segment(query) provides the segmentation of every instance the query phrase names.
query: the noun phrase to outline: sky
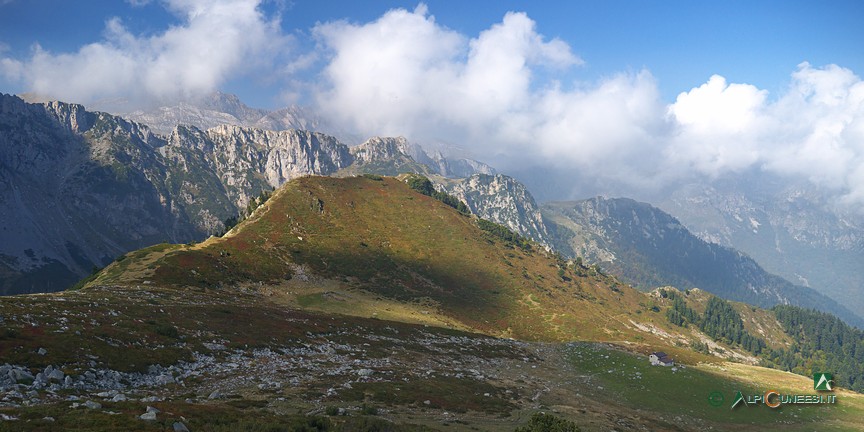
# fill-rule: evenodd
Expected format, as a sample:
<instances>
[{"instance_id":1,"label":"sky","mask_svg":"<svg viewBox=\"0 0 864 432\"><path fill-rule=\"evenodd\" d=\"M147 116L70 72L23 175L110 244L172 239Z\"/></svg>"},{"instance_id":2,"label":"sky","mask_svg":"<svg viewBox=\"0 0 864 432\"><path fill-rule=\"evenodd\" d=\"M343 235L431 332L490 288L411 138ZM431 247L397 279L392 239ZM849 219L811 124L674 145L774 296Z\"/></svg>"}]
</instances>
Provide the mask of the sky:
<instances>
[{"instance_id":1,"label":"sky","mask_svg":"<svg viewBox=\"0 0 864 432\"><path fill-rule=\"evenodd\" d=\"M310 106L344 129L364 135L402 135L421 145L455 145L506 172L554 173L561 195L577 194L586 183L650 190L685 181L708 180L755 171L808 182L829 192L839 201L864 211L864 86L859 75L864 69L864 1L589 1L543 2L487 1L456 2L232 0L91 0L83 2L0 0L0 93L33 92L79 104L120 98L141 105L168 104L219 90L236 94L249 105L267 108L296 104Z\"/></svg>"}]
</instances>

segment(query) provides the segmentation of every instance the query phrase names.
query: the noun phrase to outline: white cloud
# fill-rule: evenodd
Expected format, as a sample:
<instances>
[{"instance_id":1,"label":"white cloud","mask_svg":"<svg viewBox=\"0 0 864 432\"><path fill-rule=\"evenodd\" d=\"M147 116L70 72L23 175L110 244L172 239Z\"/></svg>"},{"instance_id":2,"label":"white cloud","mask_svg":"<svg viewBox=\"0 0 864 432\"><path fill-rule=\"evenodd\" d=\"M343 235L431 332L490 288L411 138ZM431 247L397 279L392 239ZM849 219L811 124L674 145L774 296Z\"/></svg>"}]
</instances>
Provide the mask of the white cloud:
<instances>
[{"instance_id":1,"label":"white cloud","mask_svg":"<svg viewBox=\"0 0 864 432\"><path fill-rule=\"evenodd\" d=\"M652 156L650 149L666 125L655 81L648 71L610 77L593 86L579 85L577 89L563 90L558 82L538 82L536 77L541 69L564 73L583 62L565 42L555 39L549 40L537 32L535 23L525 13L507 13L501 21L472 39L441 26L422 5L414 12L401 9L391 10L374 22L359 24L341 22L322 24L314 32L332 53L323 73L325 90L319 93L317 101L322 111L364 134L406 135L419 142L446 142L470 149L487 159L494 158L506 165L519 165L529 162L571 166L587 171L606 170L602 166ZM615 174L637 181L632 172Z\"/></svg>"},{"instance_id":2,"label":"white cloud","mask_svg":"<svg viewBox=\"0 0 864 432\"><path fill-rule=\"evenodd\" d=\"M314 32L330 52L317 102L324 113L365 135L405 135L418 142L446 142L472 150L481 158L497 160L505 171L527 165L555 167L557 172L573 171L573 181L591 178L602 184L619 184L617 190L660 186L684 179L713 178L758 170L776 175L804 178L864 208L864 84L853 72L834 65L817 68L803 62L793 74L790 89L772 99L766 91L749 84L729 83L719 74L711 77L702 85L680 94L673 104L662 103L654 77L647 71L613 76L595 83L539 82L540 68L563 72L582 63L566 43L539 35L534 22L523 13L507 13L501 22L471 38L439 25L423 5L412 12L402 9L391 10L373 22L359 24L340 22L319 25Z\"/></svg>"},{"instance_id":3,"label":"white cloud","mask_svg":"<svg viewBox=\"0 0 864 432\"><path fill-rule=\"evenodd\" d=\"M761 147L753 143L760 141L758 136L765 126L764 111L767 92L746 84L728 84L723 76L714 75L704 84L678 96L676 101L667 108L669 118L677 128L677 134L667 141L668 145L664 150L670 167L682 165L713 177L727 173L747 169L759 160Z\"/></svg>"},{"instance_id":4,"label":"white cloud","mask_svg":"<svg viewBox=\"0 0 864 432\"><path fill-rule=\"evenodd\" d=\"M656 89L647 83L654 81L648 73L610 78L598 88L584 92L562 92L553 84L538 88L533 76L538 68L564 69L582 64L582 60L572 53L568 45L558 39L548 40L536 32L535 23L523 13L507 13L502 21L471 39L437 24L422 5L413 12L402 9L391 10L374 22L359 25L345 22L328 23L316 27L315 33L332 53L324 72L325 88L316 99L322 110L366 134L403 134L427 141L443 140L462 145L472 145L477 151L506 154L523 153L525 143L534 143L534 151L553 152L569 143L555 140L555 130L574 129L563 123L583 113L594 114L590 100L602 100L608 110L622 110L625 117L642 121L645 116L628 113L634 105L656 97ZM629 124L620 130L614 118L605 118L598 122L590 122L591 130L579 130L587 140L605 130L620 136L640 127ZM537 134L550 135L547 141L536 142ZM610 95L609 100L598 97L599 93Z\"/></svg>"},{"instance_id":5,"label":"white cloud","mask_svg":"<svg viewBox=\"0 0 864 432\"><path fill-rule=\"evenodd\" d=\"M280 30L278 21L268 19L258 10L259 0L167 0L165 5L182 19L182 23L154 36L140 36L129 33L117 17L106 22L103 40L86 45L72 53L51 53L35 45L30 57L23 60L4 58L0 66L6 78L23 83L29 91L69 101L86 102L108 97L122 97L140 100L167 100L192 97L215 90L227 80L265 63L284 48L286 41Z\"/></svg>"}]
</instances>

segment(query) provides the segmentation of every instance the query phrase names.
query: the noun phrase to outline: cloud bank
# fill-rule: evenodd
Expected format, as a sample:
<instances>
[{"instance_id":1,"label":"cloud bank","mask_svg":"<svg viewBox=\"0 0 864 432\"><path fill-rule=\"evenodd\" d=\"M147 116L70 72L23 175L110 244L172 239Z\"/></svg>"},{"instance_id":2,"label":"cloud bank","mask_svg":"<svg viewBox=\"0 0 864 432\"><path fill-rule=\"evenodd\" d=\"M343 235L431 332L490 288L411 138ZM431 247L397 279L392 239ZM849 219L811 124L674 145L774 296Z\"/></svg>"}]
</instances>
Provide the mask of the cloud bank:
<instances>
[{"instance_id":1,"label":"cloud bank","mask_svg":"<svg viewBox=\"0 0 864 432\"><path fill-rule=\"evenodd\" d=\"M79 103L113 97L163 101L205 94L255 69L282 84L276 91L309 101L338 128L366 135L403 135L420 144L444 143L466 149L479 159L495 163L505 173L536 167L557 173L563 199L572 191L565 185L589 179L597 184L618 186L616 190L658 189L680 181L706 180L753 171L806 180L864 211L864 82L850 70L835 65L817 66L802 62L791 74L788 88L774 95L747 83L731 83L717 74L703 84L679 94L675 101L662 101L656 79L648 70L620 73L590 83L565 79L585 63L564 40L545 37L526 13L512 12L476 35L465 35L438 23L423 4L412 11L394 8L370 23L340 21L317 24L311 31L315 49L283 56L295 29L283 30L278 19L262 14L259 0L168 0L163 2L181 23L153 36L132 35L117 18L107 21L103 39L71 53L50 53L36 46L27 59L0 58L0 72L23 83L32 91ZM299 75L310 68L318 73Z\"/></svg>"},{"instance_id":2,"label":"cloud bank","mask_svg":"<svg viewBox=\"0 0 864 432\"><path fill-rule=\"evenodd\" d=\"M0 70L10 81L23 82L29 91L55 98L83 103L100 99L120 97L138 101L171 101L196 97L216 90L228 80L249 72L253 68L267 65L271 58L286 48L287 37L282 34L278 20L268 19L257 9L261 0L165 0L164 5L182 21L158 35L146 36L132 35L118 18L112 18L105 25L103 40L83 46L74 53L52 53L35 44L29 58L22 60L0 58ZM138 5L147 3L139 0L131 3Z\"/></svg>"},{"instance_id":3,"label":"cloud bank","mask_svg":"<svg viewBox=\"0 0 864 432\"><path fill-rule=\"evenodd\" d=\"M711 76L703 85L681 93L672 104L661 101L656 80L647 70L612 76L594 83L544 81L539 77L557 73L565 77L567 71L584 63L564 41L545 38L531 19L523 13L508 13L503 20L471 38L440 26L423 6L413 11L392 10L370 23L335 22L317 26L314 33L331 54L322 74L324 89L316 95L320 110L364 134L405 135L418 142L445 142L473 150L478 157L491 158L513 170L525 165L552 167L577 173L573 178L593 178L634 188L659 187L674 181L714 178L756 169L771 174L804 178L864 208L864 83L851 71L835 65L816 67L802 62L792 74L789 89L775 97L749 84L729 83L720 75Z\"/></svg>"}]
</instances>

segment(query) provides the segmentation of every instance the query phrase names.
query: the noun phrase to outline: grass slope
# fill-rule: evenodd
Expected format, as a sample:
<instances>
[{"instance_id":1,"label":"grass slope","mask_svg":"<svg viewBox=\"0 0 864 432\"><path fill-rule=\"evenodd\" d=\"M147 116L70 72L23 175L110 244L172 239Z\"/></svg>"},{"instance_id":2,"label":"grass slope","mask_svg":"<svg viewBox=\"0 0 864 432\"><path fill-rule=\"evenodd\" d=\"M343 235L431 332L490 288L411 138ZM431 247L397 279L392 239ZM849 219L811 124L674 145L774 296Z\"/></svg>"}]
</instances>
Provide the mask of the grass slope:
<instances>
[{"instance_id":1,"label":"grass slope","mask_svg":"<svg viewBox=\"0 0 864 432\"><path fill-rule=\"evenodd\" d=\"M396 179L307 177L290 182L242 224L224 238L215 238L194 247L164 246L139 251L105 269L90 285L144 285L222 289L238 285L264 290L290 304L325 311L365 315L380 314L393 318L430 315L437 321L498 336L514 337L526 340L643 340L647 344L664 343L661 339L632 325L633 320L672 332L663 315L649 310L646 296L600 273L578 276L558 262L548 253L535 247L526 251L478 228L477 220L412 190ZM353 309L345 306L345 298L366 299L366 306Z\"/></svg>"},{"instance_id":2,"label":"grass slope","mask_svg":"<svg viewBox=\"0 0 864 432\"><path fill-rule=\"evenodd\" d=\"M48 365L58 366L70 377L95 369L109 369L131 374L148 372L151 365L188 365L207 357L211 363L179 382L156 388L127 389L130 400L117 402L73 390L39 393L43 404L0 407L0 413L18 419L0 423L0 430L162 430L181 420L193 430L477 430L508 431L528 423L536 412L549 412L575 422L583 430L641 429L672 430L861 429L864 400L859 394L837 391L841 403L832 407L787 407L774 411L763 407L732 411L708 404L707 395L718 390L730 401L736 390L758 393L768 388L812 394L809 378L744 364L728 363L690 350L687 342L701 337L697 329L672 326L664 317L668 301L655 293L646 295L592 269L564 265L554 256L536 247L521 248L478 228L477 220L415 191L396 179L308 177L290 182L227 236L192 245L158 245L127 254L89 280L82 289L58 294L0 298L4 329L0 336L0 357L10 364L27 366L34 374ZM789 344L768 312L735 304L750 331L760 331L775 345ZM645 355L661 348L686 366L678 371L649 365ZM102 410L69 409L69 394L103 403ZM701 312L710 295L693 289L686 301ZM137 419L148 404L163 410L154 424ZM145 404L140 398L158 394L164 400ZM209 399L214 388L226 396Z\"/></svg>"}]
</instances>

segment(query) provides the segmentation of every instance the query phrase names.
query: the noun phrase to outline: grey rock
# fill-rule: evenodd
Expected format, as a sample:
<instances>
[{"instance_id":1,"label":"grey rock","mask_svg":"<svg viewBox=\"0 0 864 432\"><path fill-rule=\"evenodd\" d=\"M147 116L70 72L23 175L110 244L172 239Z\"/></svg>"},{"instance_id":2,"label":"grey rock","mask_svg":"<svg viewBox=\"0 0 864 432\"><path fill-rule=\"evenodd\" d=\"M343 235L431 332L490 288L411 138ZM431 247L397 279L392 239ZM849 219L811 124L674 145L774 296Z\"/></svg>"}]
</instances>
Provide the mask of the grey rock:
<instances>
[{"instance_id":1,"label":"grey rock","mask_svg":"<svg viewBox=\"0 0 864 432\"><path fill-rule=\"evenodd\" d=\"M531 194L523 184L510 177L501 175L476 174L443 189L463 201L473 213L480 217L500 224L525 237L547 246L551 244L551 237L546 227L546 223L539 207Z\"/></svg>"},{"instance_id":2,"label":"grey rock","mask_svg":"<svg viewBox=\"0 0 864 432\"><path fill-rule=\"evenodd\" d=\"M35 377L29 372L25 370L16 368L15 369L11 369L8 373L9 378L14 382L19 383L25 381L34 380Z\"/></svg>"},{"instance_id":3,"label":"grey rock","mask_svg":"<svg viewBox=\"0 0 864 432\"><path fill-rule=\"evenodd\" d=\"M173 428L174 432L190 432L189 430L184 423L180 422L176 422L173 424Z\"/></svg>"},{"instance_id":4,"label":"grey rock","mask_svg":"<svg viewBox=\"0 0 864 432\"><path fill-rule=\"evenodd\" d=\"M164 375L161 375L157 376L154 380L157 385L162 385L162 386L173 383L175 382L175 378L168 374Z\"/></svg>"},{"instance_id":5,"label":"grey rock","mask_svg":"<svg viewBox=\"0 0 864 432\"><path fill-rule=\"evenodd\" d=\"M155 412L147 412L141 415L138 417L142 420L149 421L155 421L157 418L157 413Z\"/></svg>"},{"instance_id":6,"label":"grey rock","mask_svg":"<svg viewBox=\"0 0 864 432\"><path fill-rule=\"evenodd\" d=\"M92 401L87 401L82 405L89 409L100 409L103 407L100 403Z\"/></svg>"},{"instance_id":7,"label":"grey rock","mask_svg":"<svg viewBox=\"0 0 864 432\"><path fill-rule=\"evenodd\" d=\"M54 369L48 376L47 378L50 380L61 381L63 381L65 375L62 371L58 369Z\"/></svg>"},{"instance_id":8,"label":"grey rock","mask_svg":"<svg viewBox=\"0 0 864 432\"><path fill-rule=\"evenodd\" d=\"M146 396L148 397L140 398L141 402L159 402L163 400L164 400L164 398L157 396Z\"/></svg>"}]
</instances>

